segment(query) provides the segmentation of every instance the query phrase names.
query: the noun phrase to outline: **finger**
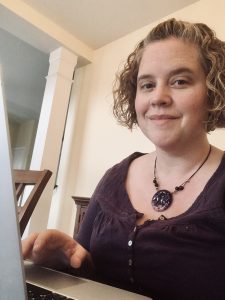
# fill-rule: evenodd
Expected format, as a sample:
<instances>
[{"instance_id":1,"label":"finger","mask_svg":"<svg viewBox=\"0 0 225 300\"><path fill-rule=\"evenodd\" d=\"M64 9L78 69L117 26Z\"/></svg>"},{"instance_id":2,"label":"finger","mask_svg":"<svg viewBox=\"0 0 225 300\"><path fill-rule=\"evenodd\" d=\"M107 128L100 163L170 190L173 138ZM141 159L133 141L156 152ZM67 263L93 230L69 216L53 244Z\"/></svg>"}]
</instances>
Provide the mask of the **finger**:
<instances>
[{"instance_id":1,"label":"finger","mask_svg":"<svg viewBox=\"0 0 225 300\"><path fill-rule=\"evenodd\" d=\"M60 239L55 238L55 234L57 237L57 231L55 230L48 230L38 233L33 233L27 238L22 241L22 247L24 256L27 258L30 256L39 256L43 251L43 253L50 249L54 249L57 247L56 242L58 239L60 242Z\"/></svg>"},{"instance_id":2,"label":"finger","mask_svg":"<svg viewBox=\"0 0 225 300\"><path fill-rule=\"evenodd\" d=\"M34 252L39 252L43 250L55 250L55 249L63 247L63 245L65 242L65 234L64 234L57 230L52 229L48 229L38 234L37 238L35 239L33 248Z\"/></svg>"},{"instance_id":3,"label":"finger","mask_svg":"<svg viewBox=\"0 0 225 300\"><path fill-rule=\"evenodd\" d=\"M37 239L38 233L34 233L32 234L27 238L23 240L22 241L22 254L24 259L26 259L30 257L32 253L34 244L36 239Z\"/></svg>"},{"instance_id":4,"label":"finger","mask_svg":"<svg viewBox=\"0 0 225 300\"><path fill-rule=\"evenodd\" d=\"M88 254L88 251L79 244L77 243L75 251L71 257L70 258L70 262L71 266L75 268L79 268L81 265L83 261L84 261Z\"/></svg>"},{"instance_id":5,"label":"finger","mask_svg":"<svg viewBox=\"0 0 225 300\"><path fill-rule=\"evenodd\" d=\"M69 262L71 256L75 251L77 243L73 238L64 233L54 229L48 229L38 235L34 243L33 250L33 258L36 260L45 260L47 256L51 253L51 256L60 257L61 257L61 259L63 254L67 259Z\"/></svg>"}]
</instances>

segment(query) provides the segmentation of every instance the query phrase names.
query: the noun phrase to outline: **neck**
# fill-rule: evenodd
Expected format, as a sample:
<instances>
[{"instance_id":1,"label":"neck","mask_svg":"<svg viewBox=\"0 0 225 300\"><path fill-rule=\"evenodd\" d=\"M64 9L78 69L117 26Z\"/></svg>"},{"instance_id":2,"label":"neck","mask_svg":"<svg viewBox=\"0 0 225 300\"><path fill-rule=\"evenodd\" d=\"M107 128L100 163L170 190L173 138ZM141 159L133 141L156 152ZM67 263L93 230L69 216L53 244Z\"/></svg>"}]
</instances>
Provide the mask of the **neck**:
<instances>
[{"instance_id":1,"label":"neck","mask_svg":"<svg viewBox=\"0 0 225 300\"><path fill-rule=\"evenodd\" d=\"M157 164L162 173L167 174L173 172L173 170L178 174L186 173L190 171L203 160L206 156L209 150L210 145L207 139L199 143L198 141L197 145L193 143L184 147L180 148L176 147L176 149L164 149L156 148Z\"/></svg>"},{"instance_id":2,"label":"neck","mask_svg":"<svg viewBox=\"0 0 225 300\"><path fill-rule=\"evenodd\" d=\"M157 172L160 176L161 171L158 167L158 158L156 155L154 166L154 172L153 183L157 192L153 195L152 202L152 206L154 210L158 211L163 211L169 208L173 201L173 194L177 192L182 191L187 183L194 177L205 164L210 156L211 151L211 147L208 143L203 150L200 146L200 149L194 155L190 153L189 158L185 157L185 161L182 156L183 162L175 165L175 169L171 172L171 170L167 170L167 173L165 173L165 168L168 168L168 165L164 167L162 174L167 174L166 176L168 179L168 174L170 174L170 184L173 182L174 187L173 190L168 189L160 186L158 179L161 177L157 177ZM177 178L181 179L185 173L186 172L187 177L180 182L176 181L174 175L175 173ZM161 169L163 166L162 161L161 163ZM157 167L155 166L157 161ZM201 154L201 157L198 156ZM192 160L189 159L192 157ZM164 178L163 182L166 179ZM207 150L206 148L207 145Z\"/></svg>"}]
</instances>

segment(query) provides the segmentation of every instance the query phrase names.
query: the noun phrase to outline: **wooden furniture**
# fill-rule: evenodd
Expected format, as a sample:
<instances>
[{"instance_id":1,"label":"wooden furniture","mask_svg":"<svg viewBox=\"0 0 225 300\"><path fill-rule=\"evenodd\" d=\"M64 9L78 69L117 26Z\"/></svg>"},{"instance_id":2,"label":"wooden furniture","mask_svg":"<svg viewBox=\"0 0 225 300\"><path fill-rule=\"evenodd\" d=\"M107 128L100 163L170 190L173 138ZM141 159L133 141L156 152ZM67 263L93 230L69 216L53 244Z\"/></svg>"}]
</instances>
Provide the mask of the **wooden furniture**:
<instances>
[{"instance_id":1,"label":"wooden furniture","mask_svg":"<svg viewBox=\"0 0 225 300\"><path fill-rule=\"evenodd\" d=\"M15 170L14 168L13 173L16 191L16 195L18 206L18 212L20 228L21 237L29 221L35 207L42 193L52 174L52 172L48 170L42 170L38 171L30 170ZM24 188L28 186L32 186L29 190Z\"/></svg>"},{"instance_id":2,"label":"wooden furniture","mask_svg":"<svg viewBox=\"0 0 225 300\"><path fill-rule=\"evenodd\" d=\"M78 232L83 219L87 209L89 202L90 198L86 197L71 196L77 206L76 219L75 219L74 236L73 234L74 238L75 238Z\"/></svg>"}]
</instances>

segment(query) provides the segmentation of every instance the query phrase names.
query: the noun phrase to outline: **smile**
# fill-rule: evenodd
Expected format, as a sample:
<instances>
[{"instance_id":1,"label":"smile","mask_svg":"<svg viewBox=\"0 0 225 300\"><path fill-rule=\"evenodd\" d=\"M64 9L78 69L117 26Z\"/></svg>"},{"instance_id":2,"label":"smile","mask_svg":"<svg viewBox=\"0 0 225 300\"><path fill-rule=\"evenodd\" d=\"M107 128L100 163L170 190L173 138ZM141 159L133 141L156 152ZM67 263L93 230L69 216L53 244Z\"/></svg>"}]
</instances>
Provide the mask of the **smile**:
<instances>
[{"instance_id":1,"label":"smile","mask_svg":"<svg viewBox=\"0 0 225 300\"><path fill-rule=\"evenodd\" d=\"M178 119L178 117L176 116L168 115L164 114L162 115L154 115L146 116L151 120L156 121L160 120L158 121L163 120L169 120Z\"/></svg>"}]
</instances>

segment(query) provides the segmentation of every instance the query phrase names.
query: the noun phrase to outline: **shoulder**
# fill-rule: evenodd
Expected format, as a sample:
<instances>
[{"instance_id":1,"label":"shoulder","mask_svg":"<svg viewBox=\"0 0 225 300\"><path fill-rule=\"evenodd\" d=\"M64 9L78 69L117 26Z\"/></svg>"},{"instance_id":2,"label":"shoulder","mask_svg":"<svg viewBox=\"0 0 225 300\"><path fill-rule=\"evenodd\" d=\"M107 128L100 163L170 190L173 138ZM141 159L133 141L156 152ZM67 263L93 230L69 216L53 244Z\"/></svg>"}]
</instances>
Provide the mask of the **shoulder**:
<instances>
[{"instance_id":1,"label":"shoulder","mask_svg":"<svg viewBox=\"0 0 225 300\"><path fill-rule=\"evenodd\" d=\"M120 175L120 179L121 178L125 177L131 164L140 159L144 156L144 153L136 152L134 152L134 153L125 158L121 161L106 171L105 176L104 174L103 179L106 179L111 181L117 178L118 175ZM116 177L116 178L113 177L117 176Z\"/></svg>"},{"instance_id":2,"label":"shoulder","mask_svg":"<svg viewBox=\"0 0 225 300\"><path fill-rule=\"evenodd\" d=\"M209 159L208 166L205 170L202 176L207 178L205 179L207 179L205 187L205 191L206 191L208 195L213 195L211 196L215 197L215 193L223 191L225 191L225 153L221 150L213 146L212 150L212 154L210 158Z\"/></svg>"},{"instance_id":3,"label":"shoulder","mask_svg":"<svg viewBox=\"0 0 225 300\"><path fill-rule=\"evenodd\" d=\"M220 172L224 173L225 165L225 152L220 149L219 149L215 147L212 148L212 152L211 159L209 161L209 165L212 169L212 173L216 172L222 173Z\"/></svg>"},{"instance_id":4,"label":"shoulder","mask_svg":"<svg viewBox=\"0 0 225 300\"><path fill-rule=\"evenodd\" d=\"M214 160L212 161L212 165L214 162L215 166L215 173L213 174L218 174L221 179L221 177L225 178L225 152L224 152L220 150L216 149L215 152Z\"/></svg>"},{"instance_id":5,"label":"shoulder","mask_svg":"<svg viewBox=\"0 0 225 300\"><path fill-rule=\"evenodd\" d=\"M139 152L135 152L124 159L110 168L106 172L98 184L92 197L92 201L97 201L100 205L101 206L105 204L103 203L114 203L115 206L115 201L119 201L123 198L126 198L125 180L126 180L127 175L129 167L133 161L144 155L144 154Z\"/></svg>"}]
</instances>

